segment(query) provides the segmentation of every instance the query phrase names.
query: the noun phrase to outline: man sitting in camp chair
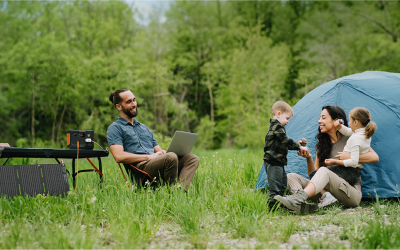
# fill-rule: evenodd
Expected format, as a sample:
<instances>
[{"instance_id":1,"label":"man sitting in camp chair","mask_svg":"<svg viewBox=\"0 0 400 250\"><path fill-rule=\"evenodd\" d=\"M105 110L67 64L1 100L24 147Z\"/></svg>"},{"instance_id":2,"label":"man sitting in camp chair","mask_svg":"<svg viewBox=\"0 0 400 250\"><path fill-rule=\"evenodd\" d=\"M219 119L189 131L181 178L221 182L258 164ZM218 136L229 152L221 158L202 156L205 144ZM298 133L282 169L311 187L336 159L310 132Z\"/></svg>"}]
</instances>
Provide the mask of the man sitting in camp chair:
<instances>
[{"instance_id":1,"label":"man sitting in camp chair","mask_svg":"<svg viewBox=\"0 0 400 250\"><path fill-rule=\"evenodd\" d=\"M132 177L130 178L143 185L146 181L153 182L161 181L171 184L177 182L187 191L199 164L199 158L193 154L186 155L180 159L175 153L168 153L159 146L153 134L147 126L139 122L134 118L138 115L136 99L132 92L127 89L121 89L111 93L109 99L120 113L118 120L112 123L107 130L107 137L110 150L115 159L118 163L123 163L127 172Z\"/></svg>"}]
</instances>

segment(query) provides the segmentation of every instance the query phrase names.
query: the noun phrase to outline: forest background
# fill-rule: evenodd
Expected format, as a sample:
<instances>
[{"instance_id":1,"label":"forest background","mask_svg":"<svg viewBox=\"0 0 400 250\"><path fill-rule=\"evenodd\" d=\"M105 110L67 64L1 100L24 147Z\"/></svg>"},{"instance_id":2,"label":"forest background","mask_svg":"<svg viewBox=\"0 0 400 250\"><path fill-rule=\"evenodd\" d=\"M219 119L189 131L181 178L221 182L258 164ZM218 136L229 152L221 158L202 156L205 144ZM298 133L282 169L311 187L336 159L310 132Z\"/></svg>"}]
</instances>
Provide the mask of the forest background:
<instances>
[{"instance_id":1,"label":"forest background","mask_svg":"<svg viewBox=\"0 0 400 250\"><path fill-rule=\"evenodd\" d=\"M0 1L0 142L8 142L13 146L58 147L65 148L66 132L73 129L95 129L96 141L106 147L106 129L119 115L108 99L110 92L124 87L132 90L138 101L138 120L152 129L161 145L165 147L176 129L200 133L197 148L212 149L223 147L261 148L271 117L271 105L278 100L284 100L292 105L314 88L332 79L369 70L400 72L400 1L169 1L167 10L156 4L146 24L137 21L142 14L132 2L114 1Z\"/></svg>"}]
</instances>

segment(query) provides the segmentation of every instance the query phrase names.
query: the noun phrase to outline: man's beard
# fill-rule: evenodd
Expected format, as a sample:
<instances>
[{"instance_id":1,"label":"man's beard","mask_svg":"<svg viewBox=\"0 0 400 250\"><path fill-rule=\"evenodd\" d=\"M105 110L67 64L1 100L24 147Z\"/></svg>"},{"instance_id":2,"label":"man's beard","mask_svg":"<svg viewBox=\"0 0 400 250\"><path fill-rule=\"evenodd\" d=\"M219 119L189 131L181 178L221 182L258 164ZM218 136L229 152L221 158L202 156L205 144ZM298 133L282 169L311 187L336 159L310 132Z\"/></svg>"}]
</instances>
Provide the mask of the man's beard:
<instances>
[{"instance_id":1,"label":"man's beard","mask_svg":"<svg viewBox=\"0 0 400 250\"><path fill-rule=\"evenodd\" d=\"M137 106L136 109L136 110L135 114L133 114L130 112L130 108L129 110L124 108L122 105L122 110L128 117L133 118L137 116L138 112Z\"/></svg>"}]
</instances>

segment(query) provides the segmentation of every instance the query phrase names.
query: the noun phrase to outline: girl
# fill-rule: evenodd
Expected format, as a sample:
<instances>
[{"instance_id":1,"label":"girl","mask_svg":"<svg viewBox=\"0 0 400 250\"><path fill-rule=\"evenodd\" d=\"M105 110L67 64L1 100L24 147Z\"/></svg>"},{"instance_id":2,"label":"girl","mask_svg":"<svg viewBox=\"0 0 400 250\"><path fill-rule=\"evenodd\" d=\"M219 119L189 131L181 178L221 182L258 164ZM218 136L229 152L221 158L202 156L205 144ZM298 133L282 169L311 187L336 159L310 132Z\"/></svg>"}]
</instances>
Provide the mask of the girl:
<instances>
[{"instance_id":1,"label":"girl","mask_svg":"<svg viewBox=\"0 0 400 250\"><path fill-rule=\"evenodd\" d=\"M347 160L330 159L326 159L325 162L329 169L337 174L351 185L357 182L361 174L362 165L359 161L359 155L368 152L371 141L371 137L374 133L376 129L376 124L372 122L370 113L367 108L357 107L350 111L349 116L349 128L341 124L339 120L335 120L334 125L339 131L342 134L349 137L343 151L351 153L351 158Z\"/></svg>"}]
</instances>

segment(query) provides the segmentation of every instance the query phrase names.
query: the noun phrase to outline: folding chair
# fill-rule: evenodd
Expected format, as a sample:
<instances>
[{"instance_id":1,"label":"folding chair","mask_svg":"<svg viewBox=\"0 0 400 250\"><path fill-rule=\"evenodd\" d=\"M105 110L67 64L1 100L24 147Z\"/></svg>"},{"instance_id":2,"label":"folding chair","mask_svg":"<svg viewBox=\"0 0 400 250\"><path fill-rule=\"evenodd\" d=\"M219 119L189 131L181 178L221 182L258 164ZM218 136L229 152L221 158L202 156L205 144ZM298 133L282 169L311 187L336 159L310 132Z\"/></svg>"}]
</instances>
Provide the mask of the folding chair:
<instances>
[{"instance_id":1,"label":"folding chair","mask_svg":"<svg viewBox=\"0 0 400 250\"><path fill-rule=\"evenodd\" d=\"M128 176L130 176L132 183L135 183L144 187L146 182L148 181L151 183L157 182L147 173L134 166L133 164L128 164L130 165L123 164L125 168L125 170ZM118 163L120 170L124 178L127 185L129 186L128 180L127 179L120 165L120 163Z\"/></svg>"}]
</instances>

